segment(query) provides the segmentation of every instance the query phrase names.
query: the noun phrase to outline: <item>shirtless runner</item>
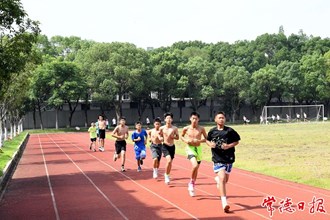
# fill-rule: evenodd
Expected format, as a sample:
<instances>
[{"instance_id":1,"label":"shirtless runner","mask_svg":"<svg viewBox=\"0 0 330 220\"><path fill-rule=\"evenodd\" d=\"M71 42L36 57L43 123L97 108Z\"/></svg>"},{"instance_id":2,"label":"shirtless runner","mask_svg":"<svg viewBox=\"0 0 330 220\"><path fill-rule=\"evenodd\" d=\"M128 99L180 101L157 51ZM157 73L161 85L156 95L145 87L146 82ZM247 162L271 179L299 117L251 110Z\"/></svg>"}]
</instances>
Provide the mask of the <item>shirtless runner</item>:
<instances>
[{"instance_id":1,"label":"shirtless runner","mask_svg":"<svg viewBox=\"0 0 330 220\"><path fill-rule=\"evenodd\" d=\"M121 171L124 172L125 172L125 168L126 146L126 139L127 139L129 134L128 130L129 130L128 126L125 125L126 121L125 117L121 117L118 126L116 126L112 133L112 136L116 138L115 147L115 152L113 158L114 162L115 161L119 158L121 158Z\"/></svg>"},{"instance_id":2,"label":"shirtless runner","mask_svg":"<svg viewBox=\"0 0 330 220\"><path fill-rule=\"evenodd\" d=\"M198 112L193 111L190 115L190 120L191 124L188 126L184 127L182 131L181 140L187 144L186 148L187 156L190 161L192 166L191 177L190 181L188 184L188 189L190 196L195 196L195 194L194 190L199 168L201 162L202 154L202 148L200 144L206 141L207 135L204 127L198 125L200 116Z\"/></svg>"},{"instance_id":3,"label":"shirtless runner","mask_svg":"<svg viewBox=\"0 0 330 220\"><path fill-rule=\"evenodd\" d=\"M163 138L159 135L161 123L161 119L160 118L156 118L154 121L154 128L150 130L148 130L148 136L151 143L150 147L151 153L152 151L153 167L153 177L155 180L158 176L158 171L160 163L162 151L162 142Z\"/></svg>"},{"instance_id":4,"label":"shirtless runner","mask_svg":"<svg viewBox=\"0 0 330 220\"><path fill-rule=\"evenodd\" d=\"M174 140L178 140L179 138L178 128L172 125L173 118L173 114L169 112L164 114L165 125L161 127L160 126L160 130L159 134L162 139L163 137L163 144L162 149L163 155L166 159L165 172L164 176L165 182L167 184L171 183L170 182L170 174L172 166L172 162L174 158L175 152L175 147Z\"/></svg>"},{"instance_id":5,"label":"shirtless runner","mask_svg":"<svg viewBox=\"0 0 330 220\"><path fill-rule=\"evenodd\" d=\"M99 115L98 119L98 123L99 137L100 142L99 151L104 152L104 142L106 135L106 121L104 119L103 115Z\"/></svg>"}]
</instances>

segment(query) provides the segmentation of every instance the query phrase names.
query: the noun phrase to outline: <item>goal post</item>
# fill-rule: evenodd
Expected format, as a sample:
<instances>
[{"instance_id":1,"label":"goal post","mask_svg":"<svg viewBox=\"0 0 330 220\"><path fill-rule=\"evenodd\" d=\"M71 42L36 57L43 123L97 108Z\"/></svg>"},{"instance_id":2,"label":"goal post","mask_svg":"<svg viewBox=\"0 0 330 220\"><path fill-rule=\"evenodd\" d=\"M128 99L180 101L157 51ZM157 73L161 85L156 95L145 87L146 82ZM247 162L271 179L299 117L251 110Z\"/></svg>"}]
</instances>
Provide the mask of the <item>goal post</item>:
<instances>
[{"instance_id":1,"label":"goal post","mask_svg":"<svg viewBox=\"0 0 330 220\"><path fill-rule=\"evenodd\" d=\"M263 124L283 122L300 122L325 121L326 119L324 116L324 105L319 104L321 105L298 105L276 106L264 106L260 118L260 123Z\"/></svg>"}]
</instances>

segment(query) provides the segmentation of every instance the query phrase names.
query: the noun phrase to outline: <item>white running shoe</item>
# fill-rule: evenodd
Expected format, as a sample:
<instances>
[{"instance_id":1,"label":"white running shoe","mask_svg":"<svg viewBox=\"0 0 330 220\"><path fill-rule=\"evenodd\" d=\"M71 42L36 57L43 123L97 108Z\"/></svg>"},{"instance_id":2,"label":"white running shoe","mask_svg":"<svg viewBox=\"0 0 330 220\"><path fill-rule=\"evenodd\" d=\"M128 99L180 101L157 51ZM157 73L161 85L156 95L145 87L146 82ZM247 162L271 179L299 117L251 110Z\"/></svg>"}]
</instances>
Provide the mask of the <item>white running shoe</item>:
<instances>
[{"instance_id":1,"label":"white running shoe","mask_svg":"<svg viewBox=\"0 0 330 220\"><path fill-rule=\"evenodd\" d=\"M170 176L165 173L164 176L165 180L165 184L169 184L170 182Z\"/></svg>"},{"instance_id":2,"label":"white running shoe","mask_svg":"<svg viewBox=\"0 0 330 220\"><path fill-rule=\"evenodd\" d=\"M102 152L104 152L104 147L99 147L99 151Z\"/></svg>"},{"instance_id":3,"label":"white running shoe","mask_svg":"<svg viewBox=\"0 0 330 220\"><path fill-rule=\"evenodd\" d=\"M153 172L153 177L154 179L158 178L158 172L159 171L155 170Z\"/></svg>"},{"instance_id":4,"label":"white running shoe","mask_svg":"<svg viewBox=\"0 0 330 220\"><path fill-rule=\"evenodd\" d=\"M191 197L194 197L195 196L194 189L194 184L190 182L189 184L188 182L188 190Z\"/></svg>"},{"instance_id":5,"label":"white running shoe","mask_svg":"<svg viewBox=\"0 0 330 220\"><path fill-rule=\"evenodd\" d=\"M219 187L220 183L219 176L217 176L214 178L217 184L218 185L216 185L219 190Z\"/></svg>"},{"instance_id":6,"label":"white running shoe","mask_svg":"<svg viewBox=\"0 0 330 220\"><path fill-rule=\"evenodd\" d=\"M113 155L113 161L115 162L116 161L118 157L116 153Z\"/></svg>"}]
</instances>

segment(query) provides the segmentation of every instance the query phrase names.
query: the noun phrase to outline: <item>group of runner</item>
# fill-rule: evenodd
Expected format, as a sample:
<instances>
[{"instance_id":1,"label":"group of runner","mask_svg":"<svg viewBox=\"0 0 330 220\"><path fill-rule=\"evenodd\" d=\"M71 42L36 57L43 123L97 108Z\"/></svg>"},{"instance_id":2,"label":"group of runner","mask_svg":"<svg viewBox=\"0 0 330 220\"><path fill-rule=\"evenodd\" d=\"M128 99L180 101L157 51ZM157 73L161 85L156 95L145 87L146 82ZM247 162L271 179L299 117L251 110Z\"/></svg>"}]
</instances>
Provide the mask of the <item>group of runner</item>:
<instances>
[{"instance_id":1,"label":"group of runner","mask_svg":"<svg viewBox=\"0 0 330 220\"><path fill-rule=\"evenodd\" d=\"M192 166L188 188L189 196L195 196L195 186L198 174L198 170L202 160L202 149L201 144L205 143L211 148L213 165L213 169L216 175L215 180L221 197L222 207L225 213L228 213L230 208L227 202L226 193L226 183L228 182L233 163L235 162L235 146L239 143L240 137L238 133L233 129L225 125L226 117L224 112L218 112L214 118L216 125L207 134L204 127L199 125L199 121L200 117L199 113L194 111L190 115L190 124L182 129L181 135L179 135L179 131L177 127L172 124L173 120L173 114L169 112L164 114L164 120L165 124L162 126L160 118L154 119L154 128L146 130L142 128L142 123L138 121L134 124L136 130L132 132L131 138L134 143L135 158L137 162L137 171L140 172L143 161L146 157L146 150L147 142L149 139L153 163L153 178L158 178L158 171L162 155L166 158L164 180L165 184L170 184L170 176L173 160L175 156L175 141L181 139L186 145L186 149L187 157L190 161ZM112 137L116 138L115 145L115 152L113 156L114 162L121 158L121 171L125 171L126 140L129 138L129 129L126 123L126 119L122 117L117 125L111 133ZM100 115L97 124L92 123L89 129L91 140L90 149L96 151L96 138L93 132L98 130L99 142L99 151L104 152L105 126L105 121L102 115Z\"/></svg>"}]
</instances>

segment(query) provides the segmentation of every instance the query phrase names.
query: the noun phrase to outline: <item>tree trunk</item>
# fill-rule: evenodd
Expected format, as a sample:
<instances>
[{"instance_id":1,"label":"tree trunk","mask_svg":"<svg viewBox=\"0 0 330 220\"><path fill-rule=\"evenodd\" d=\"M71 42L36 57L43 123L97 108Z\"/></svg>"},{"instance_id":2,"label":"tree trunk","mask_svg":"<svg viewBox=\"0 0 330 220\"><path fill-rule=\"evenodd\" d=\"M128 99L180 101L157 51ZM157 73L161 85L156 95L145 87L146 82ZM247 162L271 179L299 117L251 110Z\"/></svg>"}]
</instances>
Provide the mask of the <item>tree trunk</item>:
<instances>
[{"instance_id":1,"label":"tree trunk","mask_svg":"<svg viewBox=\"0 0 330 220\"><path fill-rule=\"evenodd\" d=\"M44 129L42 117L41 106L39 100L38 101L38 107L39 115L40 125L40 129L43 130Z\"/></svg>"},{"instance_id":2,"label":"tree trunk","mask_svg":"<svg viewBox=\"0 0 330 220\"><path fill-rule=\"evenodd\" d=\"M155 119L155 115L153 102L151 101L149 104L151 109L152 115L152 119Z\"/></svg>"},{"instance_id":3,"label":"tree trunk","mask_svg":"<svg viewBox=\"0 0 330 220\"><path fill-rule=\"evenodd\" d=\"M88 108L87 107L89 103L88 100L88 93L86 93L85 102L85 107L84 111L85 117L85 128L89 127L88 126L88 109L87 111Z\"/></svg>"},{"instance_id":4,"label":"tree trunk","mask_svg":"<svg viewBox=\"0 0 330 220\"><path fill-rule=\"evenodd\" d=\"M55 119L55 127L57 131L59 127L58 124L58 116L59 110L56 106Z\"/></svg>"},{"instance_id":5,"label":"tree trunk","mask_svg":"<svg viewBox=\"0 0 330 220\"><path fill-rule=\"evenodd\" d=\"M36 109L34 106L33 111L33 129L36 129Z\"/></svg>"},{"instance_id":6,"label":"tree trunk","mask_svg":"<svg viewBox=\"0 0 330 220\"><path fill-rule=\"evenodd\" d=\"M2 152L1 147L2 149L3 143L3 122L0 116L0 152Z\"/></svg>"},{"instance_id":7,"label":"tree trunk","mask_svg":"<svg viewBox=\"0 0 330 220\"><path fill-rule=\"evenodd\" d=\"M3 123L4 133L4 139L5 141L8 140L8 136L7 121L7 116L5 116L4 125Z\"/></svg>"},{"instance_id":8,"label":"tree trunk","mask_svg":"<svg viewBox=\"0 0 330 220\"><path fill-rule=\"evenodd\" d=\"M79 98L75 101L74 106L72 106L71 102L69 100L67 101L69 105L70 112L69 119L69 127L73 126L72 125L72 119L74 114L79 102Z\"/></svg>"}]
</instances>

